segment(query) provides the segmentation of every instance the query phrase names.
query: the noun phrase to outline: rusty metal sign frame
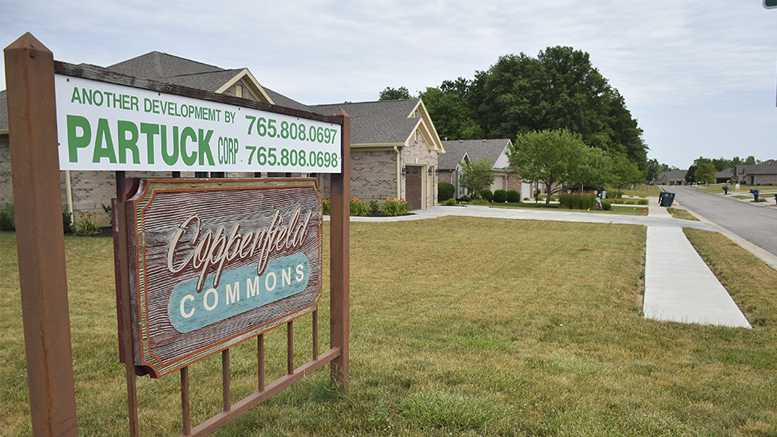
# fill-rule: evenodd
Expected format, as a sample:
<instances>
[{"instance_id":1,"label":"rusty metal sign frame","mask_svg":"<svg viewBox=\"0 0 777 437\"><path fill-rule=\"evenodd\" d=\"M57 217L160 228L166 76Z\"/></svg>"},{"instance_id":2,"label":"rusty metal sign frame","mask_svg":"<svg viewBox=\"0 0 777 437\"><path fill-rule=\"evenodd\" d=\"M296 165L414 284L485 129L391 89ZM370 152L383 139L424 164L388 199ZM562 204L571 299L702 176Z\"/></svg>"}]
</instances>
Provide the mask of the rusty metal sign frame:
<instances>
[{"instance_id":1,"label":"rusty metal sign frame","mask_svg":"<svg viewBox=\"0 0 777 437\"><path fill-rule=\"evenodd\" d=\"M182 406L182 435L200 436L209 435L320 367L330 363L330 377L343 390L347 390L349 382L349 277L350 117L342 109L328 116L186 88L55 61L52 52L31 34L27 33L5 48L7 96L20 276L20 283L30 395L31 420L34 434L44 436L78 436L62 222L59 216L61 205L54 78L55 73L231 104L300 117L326 121L342 126L340 151L342 173L331 173L330 255L330 349L318 354L318 312L313 310L312 360L296 368L293 361L293 321L287 322L287 374L266 386L264 375L264 335L257 335L257 391L236 403L230 402L229 349L222 351L223 411L195 427L191 425L188 366L180 370ZM135 364L132 342L124 341L126 368L130 436L139 436L136 376L143 373ZM136 181L126 178L122 170L116 173L117 198L115 203L117 214L126 216L127 199L137 188ZM129 264L126 255L117 260L119 267L118 287L124 302L129 302ZM116 252L127 254L128 243L125 222L119 219ZM121 308L124 339L131 338L131 309L125 304Z\"/></svg>"}]
</instances>

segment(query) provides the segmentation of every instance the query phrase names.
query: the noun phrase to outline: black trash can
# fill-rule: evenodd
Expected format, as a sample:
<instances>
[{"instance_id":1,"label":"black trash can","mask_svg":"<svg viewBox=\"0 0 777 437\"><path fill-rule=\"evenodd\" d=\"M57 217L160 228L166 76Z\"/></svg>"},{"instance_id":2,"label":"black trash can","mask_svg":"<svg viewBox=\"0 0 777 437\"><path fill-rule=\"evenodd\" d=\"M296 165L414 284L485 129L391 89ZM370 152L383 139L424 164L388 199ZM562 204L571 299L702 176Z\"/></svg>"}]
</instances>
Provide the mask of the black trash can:
<instances>
[{"instance_id":1,"label":"black trash can","mask_svg":"<svg viewBox=\"0 0 777 437\"><path fill-rule=\"evenodd\" d=\"M725 185L722 187L724 191L724 195L727 195L728 193L728 189L730 188L726 185Z\"/></svg>"},{"instance_id":2,"label":"black trash can","mask_svg":"<svg viewBox=\"0 0 777 437\"><path fill-rule=\"evenodd\" d=\"M758 202L759 200L759 190L757 189L750 189L750 192L753 194L754 198L754 202Z\"/></svg>"},{"instance_id":3,"label":"black trash can","mask_svg":"<svg viewBox=\"0 0 777 437\"><path fill-rule=\"evenodd\" d=\"M660 206L665 207L671 207L672 204L675 197L675 193L669 192L664 192L662 197L661 195L660 200Z\"/></svg>"}]
</instances>

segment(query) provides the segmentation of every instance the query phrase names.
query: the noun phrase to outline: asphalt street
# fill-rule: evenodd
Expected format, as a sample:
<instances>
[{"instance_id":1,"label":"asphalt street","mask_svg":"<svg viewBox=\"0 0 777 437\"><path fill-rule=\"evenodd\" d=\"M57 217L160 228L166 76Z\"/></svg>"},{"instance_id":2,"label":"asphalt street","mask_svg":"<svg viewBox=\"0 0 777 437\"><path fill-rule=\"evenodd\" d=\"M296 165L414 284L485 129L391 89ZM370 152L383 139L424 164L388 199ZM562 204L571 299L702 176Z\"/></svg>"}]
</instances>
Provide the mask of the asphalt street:
<instances>
[{"instance_id":1,"label":"asphalt street","mask_svg":"<svg viewBox=\"0 0 777 437\"><path fill-rule=\"evenodd\" d=\"M675 199L681 206L695 213L777 256L777 207L771 206L756 206L752 204L713 194L687 187L673 187L665 187L666 191L677 193ZM775 198L771 196L766 202L773 203Z\"/></svg>"}]
</instances>

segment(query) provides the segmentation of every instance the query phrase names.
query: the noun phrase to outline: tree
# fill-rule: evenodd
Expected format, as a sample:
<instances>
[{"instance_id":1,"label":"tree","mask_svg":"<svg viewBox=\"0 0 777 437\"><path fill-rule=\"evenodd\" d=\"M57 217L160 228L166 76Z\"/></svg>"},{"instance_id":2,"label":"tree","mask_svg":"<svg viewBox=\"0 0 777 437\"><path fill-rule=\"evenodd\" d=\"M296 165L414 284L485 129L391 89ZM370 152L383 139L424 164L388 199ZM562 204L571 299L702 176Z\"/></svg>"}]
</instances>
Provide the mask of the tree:
<instances>
[{"instance_id":1,"label":"tree","mask_svg":"<svg viewBox=\"0 0 777 437\"><path fill-rule=\"evenodd\" d=\"M597 189L604 186L610 180L612 172L613 161L609 155L603 150L586 146L581 160L573 170L568 181L581 186L593 187Z\"/></svg>"},{"instance_id":2,"label":"tree","mask_svg":"<svg viewBox=\"0 0 777 437\"><path fill-rule=\"evenodd\" d=\"M480 195L480 191L491 185L494 181L494 177L492 169L492 164L489 158L484 157L475 161L464 161L460 162L461 170L459 178L460 185L467 189L471 197L476 197Z\"/></svg>"},{"instance_id":3,"label":"tree","mask_svg":"<svg viewBox=\"0 0 777 437\"><path fill-rule=\"evenodd\" d=\"M550 195L561 190L559 183L580 178L578 165L583 161L587 149L580 136L565 129L536 131L519 135L508 152L508 157L512 168L519 173L524 181L540 181L548 188L548 195L546 199L546 206L550 201Z\"/></svg>"},{"instance_id":4,"label":"tree","mask_svg":"<svg viewBox=\"0 0 777 437\"><path fill-rule=\"evenodd\" d=\"M564 129L579 134L586 145L599 148L612 154L623 153L643 171L647 165L647 147L641 137L642 131L626 106L624 99L592 65L588 54L570 47L549 47L535 58L523 54L502 56L488 71L478 71L469 88L467 99L488 138L511 138L516 134L523 134L533 131Z\"/></svg>"},{"instance_id":5,"label":"tree","mask_svg":"<svg viewBox=\"0 0 777 437\"><path fill-rule=\"evenodd\" d=\"M684 178L686 182L691 183L692 183L696 182L695 175L696 169L697 171L698 166L694 164L695 165L691 165L686 173L685 178Z\"/></svg>"},{"instance_id":6,"label":"tree","mask_svg":"<svg viewBox=\"0 0 777 437\"><path fill-rule=\"evenodd\" d=\"M640 170L636 163L632 162L624 155L620 154L615 157L610 182L613 186L619 189L628 185L642 183L644 180L644 172Z\"/></svg>"},{"instance_id":7,"label":"tree","mask_svg":"<svg viewBox=\"0 0 777 437\"><path fill-rule=\"evenodd\" d=\"M391 100L408 99L412 98L407 88L403 86L396 89L389 87L380 92L379 96L379 100Z\"/></svg>"},{"instance_id":8,"label":"tree","mask_svg":"<svg viewBox=\"0 0 777 437\"><path fill-rule=\"evenodd\" d=\"M694 178L696 182L703 182L709 184L714 182L715 178L716 168L714 164L710 163L703 163L699 164L694 173Z\"/></svg>"},{"instance_id":9,"label":"tree","mask_svg":"<svg viewBox=\"0 0 777 437\"><path fill-rule=\"evenodd\" d=\"M429 88L419 94L434 123L436 130L441 138L454 140L477 139L483 138L484 133L473 117L474 113L456 90L456 88L448 87L448 91L442 91L446 84L444 81L442 88Z\"/></svg>"}]
</instances>

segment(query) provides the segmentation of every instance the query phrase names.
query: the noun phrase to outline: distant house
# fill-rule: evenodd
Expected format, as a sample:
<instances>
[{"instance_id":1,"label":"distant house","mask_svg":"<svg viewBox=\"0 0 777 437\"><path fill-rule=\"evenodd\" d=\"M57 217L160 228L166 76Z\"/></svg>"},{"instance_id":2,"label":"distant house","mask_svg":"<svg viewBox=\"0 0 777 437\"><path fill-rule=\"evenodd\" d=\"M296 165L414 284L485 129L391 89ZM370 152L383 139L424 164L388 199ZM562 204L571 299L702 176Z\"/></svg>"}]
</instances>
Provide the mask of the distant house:
<instances>
[{"instance_id":1,"label":"distant house","mask_svg":"<svg viewBox=\"0 0 777 437\"><path fill-rule=\"evenodd\" d=\"M351 192L353 196L368 200L382 200L388 197L404 198L416 209L425 209L437 202L437 178L438 160L445 150L423 102L419 99L309 106L298 102L261 85L247 68L226 69L155 51L105 68L83 64L84 68L102 70L261 102L330 115L342 107L351 117ZM109 205L111 198L115 196L115 182L113 172L94 172L72 171L61 173L62 199L75 213L102 212L102 204ZM13 197L11 176L9 138L5 91L0 91L0 204L11 202ZM329 174L255 173L181 172L180 177L278 177L301 176L317 177L326 197L329 197ZM171 177L171 173L153 172L127 172L127 177ZM72 188L69 195L65 186Z\"/></svg>"},{"instance_id":2,"label":"distant house","mask_svg":"<svg viewBox=\"0 0 777 437\"><path fill-rule=\"evenodd\" d=\"M687 170L673 170L662 173L655 181L656 185L684 185L687 172Z\"/></svg>"},{"instance_id":3,"label":"distant house","mask_svg":"<svg viewBox=\"0 0 777 437\"><path fill-rule=\"evenodd\" d=\"M736 182L743 184L756 185L777 184L777 161L770 159L759 164L753 165L737 165L734 170Z\"/></svg>"},{"instance_id":4,"label":"distant house","mask_svg":"<svg viewBox=\"0 0 777 437\"><path fill-rule=\"evenodd\" d=\"M485 140L470 140L442 141L446 154L441 156L439 162L440 172L439 181L452 183L455 188L455 197L460 197L469 193L458 183L461 172L461 162L474 162L486 157L495 176L494 183L488 188L492 191L500 189L525 192L527 196L530 191L529 184L523 184L518 174L510 169L507 153L512 144L509 139L489 139Z\"/></svg>"},{"instance_id":5,"label":"distant house","mask_svg":"<svg viewBox=\"0 0 777 437\"><path fill-rule=\"evenodd\" d=\"M734 169L735 168L731 167L715 174L715 183L727 183L734 178Z\"/></svg>"}]
</instances>

